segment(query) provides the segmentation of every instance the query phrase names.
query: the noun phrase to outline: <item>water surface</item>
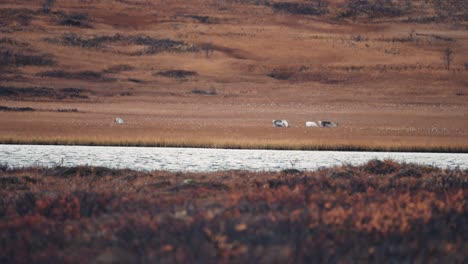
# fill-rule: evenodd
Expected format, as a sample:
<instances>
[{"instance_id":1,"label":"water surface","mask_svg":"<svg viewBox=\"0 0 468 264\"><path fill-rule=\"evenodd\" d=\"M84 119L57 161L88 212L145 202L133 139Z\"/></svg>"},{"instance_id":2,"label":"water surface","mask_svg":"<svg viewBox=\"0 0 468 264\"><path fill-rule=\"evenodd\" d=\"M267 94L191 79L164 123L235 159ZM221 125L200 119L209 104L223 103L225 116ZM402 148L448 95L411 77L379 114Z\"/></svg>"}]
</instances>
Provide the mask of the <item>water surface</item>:
<instances>
[{"instance_id":1,"label":"water surface","mask_svg":"<svg viewBox=\"0 0 468 264\"><path fill-rule=\"evenodd\" d=\"M319 168L345 164L360 165L372 159L391 159L402 162L414 163L437 166L443 168L452 168L459 167L463 169L468 169L468 154L434 153L367 152L321 151L295 151L273 150L244 150L222 149L138 147L63 146L51 145L0 145L0 164L5 163L12 167L45 166L54 166L58 165L69 166L85 165L102 166L113 168L128 168L138 170L190 171L194 172L228 170L271 171L277 171L285 169L314 170Z\"/></svg>"}]
</instances>

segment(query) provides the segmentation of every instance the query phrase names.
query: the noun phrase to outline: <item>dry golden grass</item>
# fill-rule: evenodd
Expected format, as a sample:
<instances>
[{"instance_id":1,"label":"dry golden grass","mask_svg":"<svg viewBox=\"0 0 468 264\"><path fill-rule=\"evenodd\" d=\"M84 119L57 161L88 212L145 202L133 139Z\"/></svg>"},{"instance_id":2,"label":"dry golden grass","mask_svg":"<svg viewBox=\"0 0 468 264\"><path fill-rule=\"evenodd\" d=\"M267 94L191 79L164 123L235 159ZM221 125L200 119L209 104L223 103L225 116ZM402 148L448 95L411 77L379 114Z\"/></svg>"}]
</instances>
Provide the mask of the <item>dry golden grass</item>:
<instances>
[{"instance_id":1,"label":"dry golden grass","mask_svg":"<svg viewBox=\"0 0 468 264\"><path fill-rule=\"evenodd\" d=\"M467 21L442 20L425 24L403 22L407 18L430 17L436 15L432 6L421 1L414 1L415 9L405 16L379 19L335 19L341 8L332 0L328 16L311 16L274 12L270 6L252 4L248 1L156 1L57 1L48 14L41 11L44 1L18 1L0 4L1 17L0 47L21 54L50 54L56 63L48 66L31 65L0 67L0 87L45 87L57 90L70 87L85 89L87 98L68 97L6 96L0 92L0 105L11 107L31 107L40 110L32 113L0 112L0 142L189 146L310 149L427 150L466 151L468 144L467 100L468 90L466 66L468 59ZM138 36L146 40L165 39L186 43L183 50L178 46L166 52L154 52ZM331 120L340 123L337 129L305 129L304 121ZM451 72L444 70L440 52L447 47L453 49L455 57ZM163 76L157 73L171 70L194 71L197 75L175 78ZM293 126L289 129L271 129L271 119L288 119ZM75 14L85 15L80 26L61 26L65 17L80 17ZM192 52L189 47L200 47L209 42L215 50L207 55L204 50ZM82 46L66 44L63 37L72 34ZM127 122L122 126L114 126L111 121L119 115ZM79 113L57 113L50 110L76 108ZM92 44L104 36L115 38L111 41ZM44 72L64 71L60 79Z\"/></svg>"}]
</instances>

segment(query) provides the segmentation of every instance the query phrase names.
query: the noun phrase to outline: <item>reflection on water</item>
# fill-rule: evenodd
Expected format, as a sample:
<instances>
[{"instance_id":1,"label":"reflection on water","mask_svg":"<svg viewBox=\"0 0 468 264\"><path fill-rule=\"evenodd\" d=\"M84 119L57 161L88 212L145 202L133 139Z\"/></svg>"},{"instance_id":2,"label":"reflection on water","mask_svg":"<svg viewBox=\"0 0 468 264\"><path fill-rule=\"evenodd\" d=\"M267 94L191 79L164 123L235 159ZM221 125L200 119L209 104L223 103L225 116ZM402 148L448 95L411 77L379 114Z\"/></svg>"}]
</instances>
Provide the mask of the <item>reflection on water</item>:
<instances>
[{"instance_id":1,"label":"reflection on water","mask_svg":"<svg viewBox=\"0 0 468 264\"><path fill-rule=\"evenodd\" d=\"M198 148L165 148L131 147L59 146L35 145L0 145L0 164L5 163L12 167L43 166L53 166L57 165L70 166L82 165L103 166L113 168L127 168L139 170L199 171L239 170L262 171L276 171L291 168L302 170L315 170L319 168L345 164L359 165L371 159L391 159L404 162L431 165L443 168L453 168L458 166L463 169L468 169L468 154L422 153L371 152L306 151L253 150L202 149Z\"/></svg>"}]
</instances>

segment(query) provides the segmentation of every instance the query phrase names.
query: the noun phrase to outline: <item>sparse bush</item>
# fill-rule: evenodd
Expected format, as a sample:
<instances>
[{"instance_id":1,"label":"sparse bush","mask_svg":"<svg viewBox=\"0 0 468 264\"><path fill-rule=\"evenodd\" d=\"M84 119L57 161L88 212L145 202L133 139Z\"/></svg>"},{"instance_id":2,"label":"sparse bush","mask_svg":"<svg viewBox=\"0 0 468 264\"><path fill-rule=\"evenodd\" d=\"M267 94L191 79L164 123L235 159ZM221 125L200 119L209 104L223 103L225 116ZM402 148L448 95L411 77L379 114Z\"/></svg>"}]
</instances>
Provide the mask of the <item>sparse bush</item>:
<instances>
[{"instance_id":1,"label":"sparse bush","mask_svg":"<svg viewBox=\"0 0 468 264\"><path fill-rule=\"evenodd\" d=\"M88 17L88 15L86 14L78 13L76 14L64 14L61 19L59 23L59 25L68 26L79 27L88 28L91 26L87 23Z\"/></svg>"},{"instance_id":2,"label":"sparse bush","mask_svg":"<svg viewBox=\"0 0 468 264\"><path fill-rule=\"evenodd\" d=\"M130 82L137 83L143 83L144 81L139 79L133 78L128 78L129 83Z\"/></svg>"},{"instance_id":3,"label":"sparse bush","mask_svg":"<svg viewBox=\"0 0 468 264\"><path fill-rule=\"evenodd\" d=\"M201 48L205 53L206 58L209 58L214 52L214 45L210 43L206 43L202 45L201 44Z\"/></svg>"},{"instance_id":4,"label":"sparse bush","mask_svg":"<svg viewBox=\"0 0 468 264\"><path fill-rule=\"evenodd\" d=\"M197 73L193 71L181 70L169 70L165 71L162 71L157 73L156 75L158 75L171 78L181 79L185 79L188 77L196 76L197 74Z\"/></svg>"},{"instance_id":5,"label":"sparse bush","mask_svg":"<svg viewBox=\"0 0 468 264\"><path fill-rule=\"evenodd\" d=\"M454 51L450 48L446 48L442 53L442 54L441 58L443 63L446 70L450 70L454 57L453 52Z\"/></svg>"},{"instance_id":6,"label":"sparse bush","mask_svg":"<svg viewBox=\"0 0 468 264\"><path fill-rule=\"evenodd\" d=\"M278 80L287 80L291 78L294 74L294 72L289 70L278 70L276 69L271 72L272 73L267 74L267 76Z\"/></svg>"},{"instance_id":7,"label":"sparse bush","mask_svg":"<svg viewBox=\"0 0 468 264\"><path fill-rule=\"evenodd\" d=\"M206 24L214 24L219 22L218 19L208 16L191 15L189 17L194 19L201 23Z\"/></svg>"},{"instance_id":8,"label":"sparse bush","mask_svg":"<svg viewBox=\"0 0 468 264\"><path fill-rule=\"evenodd\" d=\"M191 92L191 93L201 95L208 95L212 96L217 95L217 93L215 89L208 90L194 89Z\"/></svg>"}]
</instances>

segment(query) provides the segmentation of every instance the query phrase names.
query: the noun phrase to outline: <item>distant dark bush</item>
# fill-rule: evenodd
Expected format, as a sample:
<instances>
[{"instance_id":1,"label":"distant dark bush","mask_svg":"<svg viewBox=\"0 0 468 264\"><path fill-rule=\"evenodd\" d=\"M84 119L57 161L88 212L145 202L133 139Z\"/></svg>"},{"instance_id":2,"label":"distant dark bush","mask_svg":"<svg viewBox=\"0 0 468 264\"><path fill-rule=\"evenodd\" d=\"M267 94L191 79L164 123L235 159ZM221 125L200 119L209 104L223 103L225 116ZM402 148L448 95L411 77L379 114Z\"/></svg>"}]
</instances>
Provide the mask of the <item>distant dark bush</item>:
<instances>
[{"instance_id":1,"label":"distant dark bush","mask_svg":"<svg viewBox=\"0 0 468 264\"><path fill-rule=\"evenodd\" d=\"M193 89L191 92L191 93L201 95L208 95L212 96L217 95L217 94L216 90L213 89L209 90Z\"/></svg>"},{"instance_id":2,"label":"distant dark bush","mask_svg":"<svg viewBox=\"0 0 468 264\"><path fill-rule=\"evenodd\" d=\"M57 109L57 112L78 112L78 109L74 108L70 109Z\"/></svg>"},{"instance_id":3,"label":"distant dark bush","mask_svg":"<svg viewBox=\"0 0 468 264\"><path fill-rule=\"evenodd\" d=\"M25 87L27 88L8 87L0 86L0 97L14 98L29 97L45 97L61 99L70 98L86 99L89 96L82 94L89 91L84 89L78 88L65 88L57 90L51 88L41 87Z\"/></svg>"},{"instance_id":4,"label":"distant dark bush","mask_svg":"<svg viewBox=\"0 0 468 264\"><path fill-rule=\"evenodd\" d=\"M0 11L0 16L2 24L18 23L22 26L27 26L29 25L32 18L35 14L35 11L31 10L32 9L20 8L1 8Z\"/></svg>"},{"instance_id":5,"label":"distant dark bush","mask_svg":"<svg viewBox=\"0 0 468 264\"><path fill-rule=\"evenodd\" d=\"M3 37L4 38L0 38L0 44L8 44L9 46L16 47L25 47L29 46L29 44L25 42L21 42L17 41L16 40L11 38Z\"/></svg>"},{"instance_id":6,"label":"distant dark bush","mask_svg":"<svg viewBox=\"0 0 468 264\"><path fill-rule=\"evenodd\" d=\"M79 20L69 19L71 18L66 18L62 20L61 20L59 24L65 26L83 27L89 27L88 25L83 22Z\"/></svg>"},{"instance_id":7,"label":"distant dark bush","mask_svg":"<svg viewBox=\"0 0 468 264\"><path fill-rule=\"evenodd\" d=\"M85 93L89 93L89 91L85 89L79 88L62 88L64 89L60 89L58 95L56 96L60 99L70 98L83 99L87 99L90 98L86 95L83 94Z\"/></svg>"},{"instance_id":8,"label":"distant dark bush","mask_svg":"<svg viewBox=\"0 0 468 264\"><path fill-rule=\"evenodd\" d=\"M30 107L11 107L1 106L0 104L0 111L18 112L27 112L34 111L36 110Z\"/></svg>"},{"instance_id":9,"label":"distant dark bush","mask_svg":"<svg viewBox=\"0 0 468 264\"><path fill-rule=\"evenodd\" d=\"M9 50L0 51L0 65L21 66L26 66L30 65L37 66L51 66L55 64L55 60L53 59L52 55L47 54L35 55L31 55L20 53L14 52Z\"/></svg>"},{"instance_id":10,"label":"distant dark bush","mask_svg":"<svg viewBox=\"0 0 468 264\"><path fill-rule=\"evenodd\" d=\"M134 67L129 65L123 64L119 65L116 65L112 66L105 70L103 71L106 73L119 73L123 71L130 71L135 69Z\"/></svg>"},{"instance_id":11,"label":"distant dark bush","mask_svg":"<svg viewBox=\"0 0 468 264\"><path fill-rule=\"evenodd\" d=\"M64 88L62 89L59 90L65 93L72 94L79 94L86 91L85 89L79 88Z\"/></svg>"},{"instance_id":12,"label":"distant dark bush","mask_svg":"<svg viewBox=\"0 0 468 264\"><path fill-rule=\"evenodd\" d=\"M17 87L4 87L0 86L0 97L15 97L24 96L31 97L29 96L44 97L55 97L56 95L55 91L51 88L39 87L15 88Z\"/></svg>"},{"instance_id":13,"label":"distant dark bush","mask_svg":"<svg viewBox=\"0 0 468 264\"><path fill-rule=\"evenodd\" d=\"M327 10L325 8L319 7L315 5L307 3L306 3L284 2L276 2L278 3L273 3L271 6L275 12L287 12L292 14L307 15L322 15L327 13Z\"/></svg>"},{"instance_id":14,"label":"distant dark bush","mask_svg":"<svg viewBox=\"0 0 468 264\"><path fill-rule=\"evenodd\" d=\"M143 83L144 81L139 79L133 78L128 78L129 83L130 82L137 83Z\"/></svg>"},{"instance_id":15,"label":"distant dark bush","mask_svg":"<svg viewBox=\"0 0 468 264\"><path fill-rule=\"evenodd\" d=\"M177 41L168 39L160 39L142 35L136 36L127 36L119 34L111 36L97 36L88 38L84 38L76 34L70 33L62 36L62 38L56 39L46 39L48 42L61 44L69 46L75 46L85 48L103 48L106 43L115 43L130 44L146 46L144 50L128 54L131 55L137 55L154 54L162 52L191 52L198 51L199 48L181 41Z\"/></svg>"},{"instance_id":16,"label":"distant dark bush","mask_svg":"<svg viewBox=\"0 0 468 264\"><path fill-rule=\"evenodd\" d=\"M281 70L275 70L268 74L267 75L267 76L275 79L282 80L287 80L291 78L294 74L295 73L291 71Z\"/></svg>"},{"instance_id":17,"label":"distant dark bush","mask_svg":"<svg viewBox=\"0 0 468 264\"><path fill-rule=\"evenodd\" d=\"M207 16L192 15L188 17L195 19L201 23L208 24L213 24L218 22L219 21L215 18Z\"/></svg>"},{"instance_id":18,"label":"distant dark bush","mask_svg":"<svg viewBox=\"0 0 468 264\"><path fill-rule=\"evenodd\" d=\"M197 75L197 73L193 71L181 70L170 70L166 71L162 71L157 73L157 75L158 75L171 78L183 79L189 77Z\"/></svg>"},{"instance_id":19,"label":"distant dark bush","mask_svg":"<svg viewBox=\"0 0 468 264\"><path fill-rule=\"evenodd\" d=\"M346 10L338 16L344 18L350 17L354 17L364 16L370 18L376 18L384 16L387 17L398 17L403 15L408 12L411 8L411 3L407 2L409 5L400 4L393 1L383 0L348 0L344 5Z\"/></svg>"},{"instance_id":20,"label":"distant dark bush","mask_svg":"<svg viewBox=\"0 0 468 264\"><path fill-rule=\"evenodd\" d=\"M43 77L61 78L68 79L77 79L93 81L102 81L106 82L113 81L116 79L104 77L102 73L98 72L90 71L72 72L68 72L61 70L56 70L52 71L47 71L38 73L37 75Z\"/></svg>"},{"instance_id":21,"label":"distant dark bush","mask_svg":"<svg viewBox=\"0 0 468 264\"><path fill-rule=\"evenodd\" d=\"M85 21L88 19L88 15L86 14L79 13L77 14L64 14L62 18L59 23L61 25L66 26L83 27L88 28L91 26Z\"/></svg>"},{"instance_id":22,"label":"distant dark bush","mask_svg":"<svg viewBox=\"0 0 468 264\"><path fill-rule=\"evenodd\" d=\"M441 22L443 20L438 16L425 16L423 17L409 17L409 18L405 20L405 22L410 23L417 23L424 24Z\"/></svg>"}]
</instances>

